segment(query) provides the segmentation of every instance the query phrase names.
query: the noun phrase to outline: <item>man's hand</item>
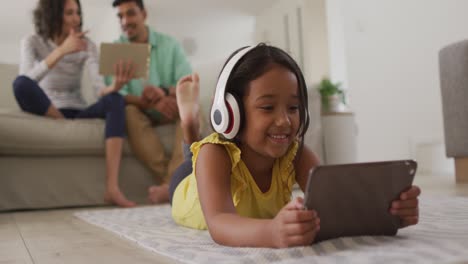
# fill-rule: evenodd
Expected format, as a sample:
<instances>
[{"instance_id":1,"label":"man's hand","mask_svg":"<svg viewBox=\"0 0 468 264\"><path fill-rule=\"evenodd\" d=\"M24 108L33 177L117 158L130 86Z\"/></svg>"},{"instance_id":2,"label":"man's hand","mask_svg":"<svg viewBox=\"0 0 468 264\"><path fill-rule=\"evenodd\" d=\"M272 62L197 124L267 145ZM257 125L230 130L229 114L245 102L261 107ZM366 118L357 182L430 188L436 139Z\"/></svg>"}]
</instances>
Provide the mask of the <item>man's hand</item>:
<instances>
[{"instance_id":1,"label":"man's hand","mask_svg":"<svg viewBox=\"0 0 468 264\"><path fill-rule=\"evenodd\" d=\"M149 85L145 86L145 87L141 96L142 105L147 106L146 108L154 108L156 104L160 100L165 96L165 92L161 88Z\"/></svg>"},{"instance_id":2,"label":"man's hand","mask_svg":"<svg viewBox=\"0 0 468 264\"><path fill-rule=\"evenodd\" d=\"M398 200L393 201L391 205L390 212L392 214L401 217L401 228L408 226L417 224L419 219L419 214L418 197L421 193L420 187L416 186L412 186L410 189L401 193Z\"/></svg>"},{"instance_id":3,"label":"man's hand","mask_svg":"<svg viewBox=\"0 0 468 264\"><path fill-rule=\"evenodd\" d=\"M141 98L141 104L143 108L148 109L154 109L161 113L169 120L175 120L178 116L178 110L177 105L176 98L172 96L167 96L165 92L162 88L153 86L146 86L143 91Z\"/></svg>"},{"instance_id":4,"label":"man's hand","mask_svg":"<svg viewBox=\"0 0 468 264\"><path fill-rule=\"evenodd\" d=\"M60 46L60 50L62 53L64 55L77 52L86 50L87 46L87 45L86 41L82 38L89 32L87 31L81 32L77 32L76 33L74 29L71 29L68 36Z\"/></svg>"},{"instance_id":5,"label":"man's hand","mask_svg":"<svg viewBox=\"0 0 468 264\"><path fill-rule=\"evenodd\" d=\"M177 105L176 98L172 96L164 96L155 104L154 109L158 111L164 115L167 119L171 121L175 120L178 116L178 109Z\"/></svg>"}]
</instances>

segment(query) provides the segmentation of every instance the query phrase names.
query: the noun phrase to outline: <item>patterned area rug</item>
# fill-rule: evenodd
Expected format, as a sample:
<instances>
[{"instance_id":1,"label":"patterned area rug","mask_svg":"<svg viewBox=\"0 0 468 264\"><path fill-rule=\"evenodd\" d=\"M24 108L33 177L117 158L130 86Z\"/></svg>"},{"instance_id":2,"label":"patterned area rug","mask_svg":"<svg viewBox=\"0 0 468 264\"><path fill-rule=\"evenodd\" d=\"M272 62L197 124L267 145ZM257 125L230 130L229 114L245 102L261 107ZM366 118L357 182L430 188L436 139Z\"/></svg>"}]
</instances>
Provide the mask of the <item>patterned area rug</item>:
<instances>
[{"instance_id":1,"label":"patterned area rug","mask_svg":"<svg viewBox=\"0 0 468 264\"><path fill-rule=\"evenodd\" d=\"M147 249L185 263L327 263L439 263L468 262L468 198L457 197L451 198L423 197L421 201L421 219L418 225L400 230L396 237L362 237L342 238L325 241L308 247L300 247L285 249L234 248L221 246L213 242L208 232L195 230L178 226L171 220L170 205L133 208L129 209L112 209L76 212L75 215L83 220L108 230L134 242Z\"/></svg>"}]
</instances>

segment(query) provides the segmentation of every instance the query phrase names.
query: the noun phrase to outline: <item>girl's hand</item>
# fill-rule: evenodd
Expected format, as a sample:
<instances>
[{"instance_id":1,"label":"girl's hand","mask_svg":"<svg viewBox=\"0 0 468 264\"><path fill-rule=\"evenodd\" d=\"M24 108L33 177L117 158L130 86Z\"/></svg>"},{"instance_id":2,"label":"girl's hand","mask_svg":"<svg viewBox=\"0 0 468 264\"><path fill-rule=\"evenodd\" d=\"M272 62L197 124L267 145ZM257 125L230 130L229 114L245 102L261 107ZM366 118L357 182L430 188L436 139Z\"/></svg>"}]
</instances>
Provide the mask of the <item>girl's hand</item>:
<instances>
[{"instance_id":1,"label":"girl's hand","mask_svg":"<svg viewBox=\"0 0 468 264\"><path fill-rule=\"evenodd\" d=\"M408 226L417 224L419 219L419 214L418 197L421 193L420 187L416 186L412 186L410 189L401 193L399 199L392 202L390 210L391 214L401 217L401 224L400 228Z\"/></svg>"},{"instance_id":2,"label":"girl's hand","mask_svg":"<svg viewBox=\"0 0 468 264\"><path fill-rule=\"evenodd\" d=\"M61 51L63 55L86 50L87 46L86 41L82 38L88 33L87 31L81 32L75 32L74 29L71 29L69 34L62 44L60 46Z\"/></svg>"},{"instance_id":3,"label":"girl's hand","mask_svg":"<svg viewBox=\"0 0 468 264\"><path fill-rule=\"evenodd\" d=\"M317 233L320 228L320 221L315 210L303 210L303 198L297 198L290 202L284 207L281 210L272 221L270 228L272 236L272 241L275 247L280 248L296 246L310 245L314 240Z\"/></svg>"}]
</instances>

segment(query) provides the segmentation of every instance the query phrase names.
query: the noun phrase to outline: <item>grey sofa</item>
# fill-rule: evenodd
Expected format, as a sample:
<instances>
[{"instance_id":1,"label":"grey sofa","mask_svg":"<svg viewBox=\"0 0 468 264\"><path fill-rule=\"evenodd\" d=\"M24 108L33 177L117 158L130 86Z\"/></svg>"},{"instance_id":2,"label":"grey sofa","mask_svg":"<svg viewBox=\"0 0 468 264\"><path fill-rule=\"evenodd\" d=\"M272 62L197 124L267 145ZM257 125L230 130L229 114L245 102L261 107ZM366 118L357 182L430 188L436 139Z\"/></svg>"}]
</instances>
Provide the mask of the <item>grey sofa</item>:
<instances>
[{"instance_id":1,"label":"grey sofa","mask_svg":"<svg viewBox=\"0 0 468 264\"><path fill-rule=\"evenodd\" d=\"M29 114L16 110L9 110L1 109L0 117L0 211L16 209L47 208L70 206L99 205L105 204L103 197L105 186L105 164L103 135L104 131L104 120L94 119L74 121L70 120L54 120ZM120 172L120 184L124 193L131 199L141 203L146 201L147 188L155 183L152 174L132 154L126 141L124 148ZM166 146L166 152L170 153L172 148L174 125L156 127Z\"/></svg>"},{"instance_id":2,"label":"grey sofa","mask_svg":"<svg viewBox=\"0 0 468 264\"><path fill-rule=\"evenodd\" d=\"M439 58L440 80L442 100L446 154L449 157L453 157L455 162L456 182L468 182L468 40L465 40L445 46L439 53Z\"/></svg>"},{"instance_id":3,"label":"grey sofa","mask_svg":"<svg viewBox=\"0 0 468 264\"><path fill-rule=\"evenodd\" d=\"M104 121L99 119L61 120L54 120L22 112L17 105L12 92L11 84L16 75L19 68L15 65L0 64L0 80L3 85L0 91L0 211L23 209L56 208L60 207L106 205L103 198L105 186ZM139 161L134 157L126 141L124 147L119 177L122 190L128 198L142 204L147 201L147 188L155 182L154 178L149 170ZM172 152L174 137L175 125L167 125L155 128L156 133L161 137L168 157ZM95 100L86 76L84 76L84 96L89 101Z\"/></svg>"},{"instance_id":4,"label":"grey sofa","mask_svg":"<svg viewBox=\"0 0 468 264\"><path fill-rule=\"evenodd\" d=\"M104 120L98 119L56 120L31 114L15 109L0 109L0 211L19 209L32 209L77 206L106 205L103 198L105 186ZM141 204L147 202L147 187L158 183L148 168L135 158L126 139L123 148L122 159L119 174L120 186L128 198ZM154 132L161 138L168 163L176 143L175 136L176 123L154 127ZM200 119L201 133L206 135L210 132L203 114Z\"/></svg>"}]
</instances>

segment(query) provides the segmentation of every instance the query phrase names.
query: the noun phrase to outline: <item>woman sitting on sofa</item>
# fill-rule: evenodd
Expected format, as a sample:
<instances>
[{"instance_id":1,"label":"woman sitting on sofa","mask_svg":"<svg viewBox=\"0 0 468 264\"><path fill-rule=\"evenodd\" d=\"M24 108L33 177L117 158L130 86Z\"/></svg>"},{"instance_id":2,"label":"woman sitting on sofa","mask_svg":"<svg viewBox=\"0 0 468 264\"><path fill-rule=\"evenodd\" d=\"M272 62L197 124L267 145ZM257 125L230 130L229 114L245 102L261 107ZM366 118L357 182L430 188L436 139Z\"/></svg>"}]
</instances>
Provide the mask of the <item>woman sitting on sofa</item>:
<instances>
[{"instance_id":1,"label":"woman sitting on sofa","mask_svg":"<svg viewBox=\"0 0 468 264\"><path fill-rule=\"evenodd\" d=\"M132 64L119 62L116 66L114 82L109 86L105 87L103 78L98 74L98 53L95 44L86 37L86 32L82 32L82 14L79 0L39 0L34 15L35 33L24 38L21 43L20 74L13 83L14 94L19 105L23 111L47 117L72 119L77 118L105 118L106 184L106 192L104 197L107 201L123 207L135 206L134 202L128 200L120 190L118 183L118 174L120 165L123 141L125 130L125 105L123 97L116 92L133 76ZM96 103L88 107L82 96L81 89L81 79L83 70L86 65L93 81L93 85L101 97Z\"/></svg>"}]
</instances>

